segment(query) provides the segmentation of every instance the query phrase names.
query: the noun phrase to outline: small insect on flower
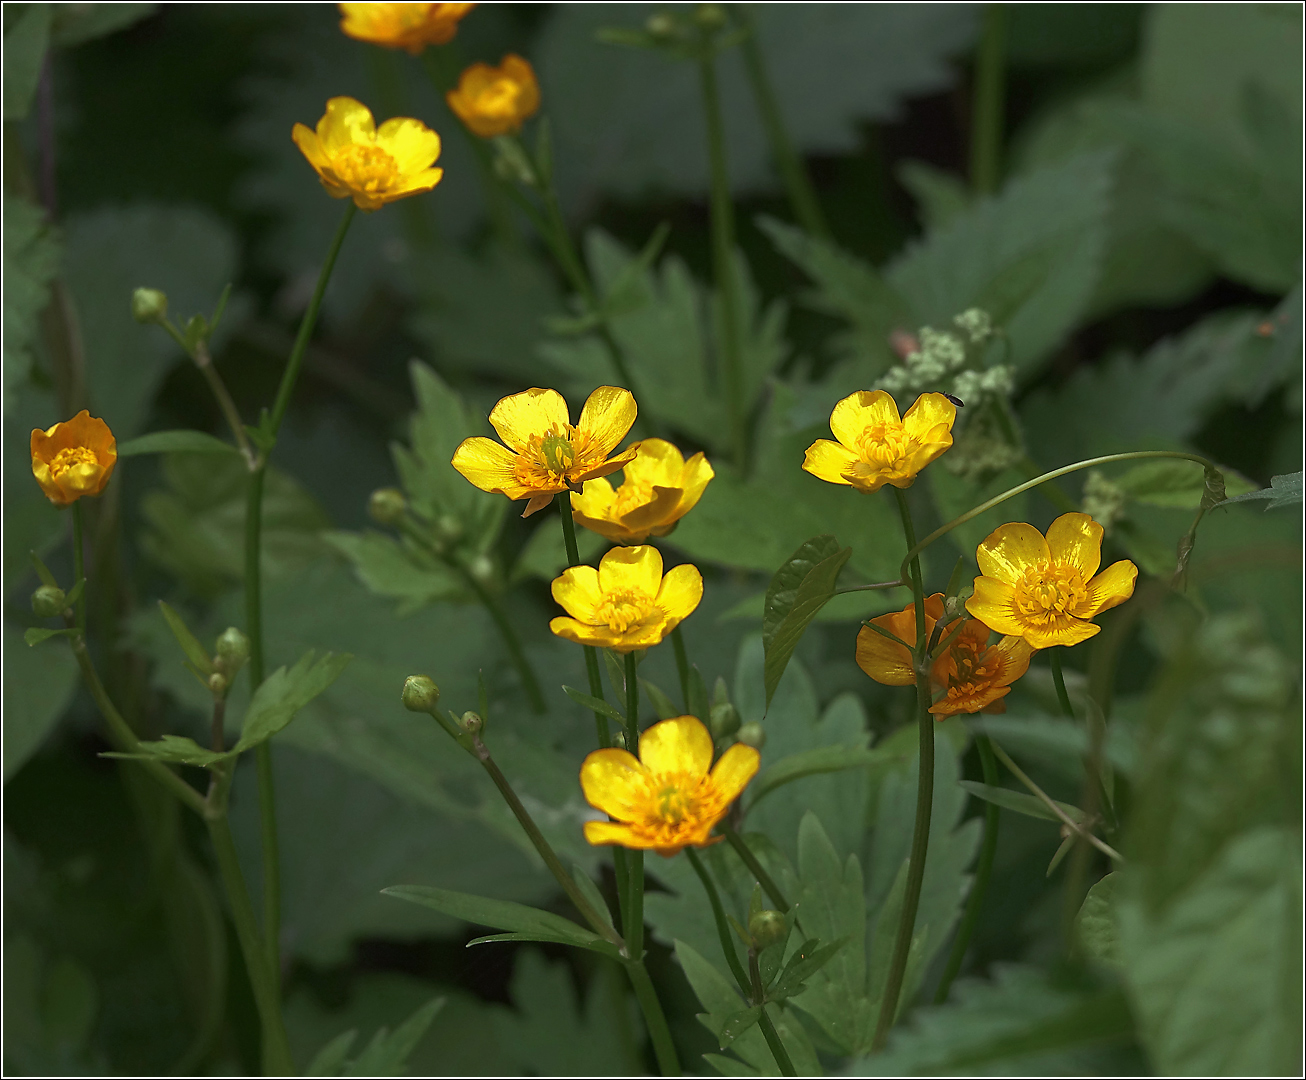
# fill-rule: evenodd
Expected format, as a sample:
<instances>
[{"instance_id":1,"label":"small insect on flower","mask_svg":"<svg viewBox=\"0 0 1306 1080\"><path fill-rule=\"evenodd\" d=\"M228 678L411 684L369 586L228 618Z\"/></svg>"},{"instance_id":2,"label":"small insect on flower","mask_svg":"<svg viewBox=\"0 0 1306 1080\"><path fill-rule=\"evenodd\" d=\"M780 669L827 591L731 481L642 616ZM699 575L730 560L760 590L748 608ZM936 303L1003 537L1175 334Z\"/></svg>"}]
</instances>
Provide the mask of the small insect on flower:
<instances>
[{"instance_id":1,"label":"small insect on flower","mask_svg":"<svg viewBox=\"0 0 1306 1080\"><path fill-rule=\"evenodd\" d=\"M587 481L581 493L572 500L574 522L617 543L638 543L650 536L666 536L697 503L715 472L700 451L687 461L675 446L663 439L649 438L637 444L638 456L624 467L623 483L616 490L605 477Z\"/></svg>"},{"instance_id":2,"label":"small insect on flower","mask_svg":"<svg viewBox=\"0 0 1306 1080\"><path fill-rule=\"evenodd\" d=\"M709 834L759 769L760 753L740 742L728 748L713 767L713 739L705 726L694 716L679 716L652 725L639 738L639 758L623 749L601 749L587 755L579 774L586 801L615 820L585 822L584 836L591 845L620 845L628 848L653 850L668 858L687 846L705 846L722 840Z\"/></svg>"},{"instance_id":3,"label":"small insect on flower","mask_svg":"<svg viewBox=\"0 0 1306 1080\"><path fill-rule=\"evenodd\" d=\"M439 135L414 118L391 118L377 128L371 112L363 104L347 96L329 99L325 113L314 130L300 123L294 125L291 137L318 174L323 186L333 198L352 198L359 209L371 212L390 202L432 190L442 179L444 169L432 167L442 151Z\"/></svg>"},{"instance_id":4,"label":"small insect on flower","mask_svg":"<svg viewBox=\"0 0 1306 1080\"><path fill-rule=\"evenodd\" d=\"M528 61L514 54L506 54L498 68L482 63L472 64L462 72L457 88L448 92L446 98L451 109L473 133L484 138L518 132L524 121L537 112L540 105L540 91L534 71Z\"/></svg>"},{"instance_id":5,"label":"small insect on flower","mask_svg":"<svg viewBox=\"0 0 1306 1080\"><path fill-rule=\"evenodd\" d=\"M982 575L974 580L974 593L966 603L968 612L999 633L1020 636L1036 649L1077 644L1097 634L1101 628L1091 621L1097 615L1124 602L1133 594L1138 568L1129 560L1118 561L1099 574L1103 527L1085 513L1068 513L1054 520L1045 538L1033 525L1012 522L999 527L979 545L976 555Z\"/></svg>"},{"instance_id":6,"label":"small insect on flower","mask_svg":"<svg viewBox=\"0 0 1306 1080\"><path fill-rule=\"evenodd\" d=\"M50 501L59 506L67 506L84 496L97 496L103 492L113 473L117 459L116 441L107 424L102 419L90 417L88 410L82 410L70 420L56 424L47 430L35 429L31 432L30 446L33 475Z\"/></svg>"},{"instance_id":7,"label":"small insect on flower","mask_svg":"<svg viewBox=\"0 0 1306 1080\"><path fill-rule=\"evenodd\" d=\"M476 5L472 3L339 3L338 7L342 16L341 31L354 39L385 47L403 49L416 56L429 45L445 44L455 37L460 20Z\"/></svg>"},{"instance_id":8,"label":"small insect on flower","mask_svg":"<svg viewBox=\"0 0 1306 1080\"><path fill-rule=\"evenodd\" d=\"M581 492L584 482L622 469L637 456L636 445L609 458L636 420L637 404L628 390L604 385L596 389L585 402L578 424L571 425L566 401L556 390L535 388L499 400L488 419L506 446L481 435L464 440L455 451L451 464L468 480L482 490L502 494L512 500L529 499L523 518L545 507L555 495L567 490Z\"/></svg>"}]
</instances>

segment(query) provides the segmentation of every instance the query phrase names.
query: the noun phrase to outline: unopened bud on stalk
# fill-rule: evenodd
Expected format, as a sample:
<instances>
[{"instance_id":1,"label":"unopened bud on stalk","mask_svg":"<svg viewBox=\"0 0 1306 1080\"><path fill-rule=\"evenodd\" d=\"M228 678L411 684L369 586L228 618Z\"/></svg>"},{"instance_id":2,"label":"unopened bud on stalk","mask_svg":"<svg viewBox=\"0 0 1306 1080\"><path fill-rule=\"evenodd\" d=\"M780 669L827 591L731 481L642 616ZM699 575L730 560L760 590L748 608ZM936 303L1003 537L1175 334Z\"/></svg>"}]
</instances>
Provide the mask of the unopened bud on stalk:
<instances>
[{"instance_id":1,"label":"unopened bud on stalk","mask_svg":"<svg viewBox=\"0 0 1306 1080\"><path fill-rule=\"evenodd\" d=\"M40 618L54 618L62 614L67 607L66 593L58 586L42 585L35 590L31 598L33 612Z\"/></svg>"},{"instance_id":2,"label":"unopened bud on stalk","mask_svg":"<svg viewBox=\"0 0 1306 1080\"><path fill-rule=\"evenodd\" d=\"M484 586L491 586L495 580L495 568L492 559L485 555L480 555L470 561L468 571L477 582Z\"/></svg>"},{"instance_id":3,"label":"unopened bud on stalk","mask_svg":"<svg viewBox=\"0 0 1306 1080\"><path fill-rule=\"evenodd\" d=\"M160 290L141 287L134 291L132 301L132 315L137 322L142 324L161 323L167 318L168 302L166 294Z\"/></svg>"},{"instance_id":4,"label":"unopened bud on stalk","mask_svg":"<svg viewBox=\"0 0 1306 1080\"><path fill-rule=\"evenodd\" d=\"M483 730L484 722L480 715L472 711L466 711L459 720L459 726L465 734L472 735L477 735Z\"/></svg>"},{"instance_id":5,"label":"unopened bud on stalk","mask_svg":"<svg viewBox=\"0 0 1306 1080\"><path fill-rule=\"evenodd\" d=\"M415 712L432 713L437 707L440 696L439 688L429 676L421 675L412 675L405 680L401 700L406 709Z\"/></svg>"},{"instance_id":6,"label":"unopened bud on stalk","mask_svg":"<svg viewBox=\"0 0 1306 1080\"><path fill-rule=\"evenodd\" d=\"M712 3L699 4L694 14L694 18L698 25L707 30L718 30L726 24L726 14L720 5Z\"/></svg>"},{"instance_id":7,"label":"unopened bud on stalk","mask_svg":"<svg viewBox=\"0 0 1306 1080\"><path fill-rule=\"evenodd\" d=\"M372 519L381 525L397 525L406 513L407 503L403 492L395 488L381 488L371 493L368 503L368 512Z\"/></svg>"},{"instance_id":8,"label":"unopened bud on stalk","mask_svg":"<svg viewBox=\"0 0 1306 1080\"><path fill-rule=\"evenodd\" d=\"M966 597L962 596L948 596L944 602L944 620L945 624L959 618L967 616L965 607Z\"/></svg>"},{"instance_id":9,"label":"unopened bud on stalk","mask_svg":"<svg viewBox=\"0 0 1306 1080\"><path fill-rule=\"evenodd\" d=\"M658 12L649 17L645 24L646 31L655 38L668 38L674 36L676 27L672 16L664 12Z\"/></svg>"},{"instance_id":10,"label":"unopened bud on stalk","mask_svg":"<svg viewBox=\"0 0 1306 1080\"><path fill-rule=\"evenodd\" d=\"M456 515L446 514L440 517L435 524L435 532L442 540L453 543L460 539L464 533L463 523Z\"/></svg>"},{"instance_id":11,"label":"unopened bud on stalk","mask_svg":"<svg viewBox=\"0 0 1306 1080\"><path fill-rule=\"evenodd\" d=\"M215 667L230 680L248 660L250 653L250 642L248 637L236 627L230 627L217 638L216 646Z\"/></svg>"},{"instance_id":12,"label":"unopened bud on stalk","mask_svg":"<svg viewBox=\"0 0 1306 1080\"><path fill-rule=\"evenodd\" d=\"M215 671L209 677L207 681L208 688L215 697L224 697L229 686L229 679L220 671Z\"/></svg>"},{"instance_id":13,"label":"unopened bud on stalk","mask_svg":"<svg viewBox=\"0 0 1306 1080\"><path fill-rule=\"evenodd\" d=\"M736 740L760 751L765 746L766 738L765 732L760 724L756 722L749 722L738 729Z\"/></svg>"},{"instance_id":14,"label":"unopened bud on stalk","mask_svg":"<svg viewBox=\"0 0 1306 1080\"><path fill-rule=\"evenodd\" d=\"M718 741L728 737L740 730L741 719L737 710L731 703L716 704L711 708L709 726L714 741Z\"/></svg>"},{"instance_id":15,"label":"unopened bud on stalk","mask_svg":"<svg viewBox=\"0 0 1306 1080\"><path fill-rule=\"evenodd\" d=\"M777 910L765 909L754 913L749 920L748 927L750 941L754 950L759 952L784 940L788 932L784 915Z\"/></svg>"}]
</instances>

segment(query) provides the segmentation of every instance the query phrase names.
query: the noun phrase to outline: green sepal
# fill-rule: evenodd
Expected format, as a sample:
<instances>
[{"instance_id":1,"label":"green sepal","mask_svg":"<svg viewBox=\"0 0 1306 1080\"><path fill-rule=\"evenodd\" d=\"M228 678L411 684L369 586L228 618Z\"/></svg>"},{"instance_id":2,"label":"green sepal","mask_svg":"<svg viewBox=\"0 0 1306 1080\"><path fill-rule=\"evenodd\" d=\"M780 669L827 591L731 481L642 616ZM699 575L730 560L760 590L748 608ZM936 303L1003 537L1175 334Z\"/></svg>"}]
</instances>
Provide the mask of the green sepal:
<instances>
[{"instance_id":1,"label":"green sepal","mask_svg":"<svg viewBox=\"0 0 1306 1080\"><path fill-rule=\"evenodd\" d=\"M192 669L202 674L201 682L214 673L212 658L189 629L179 614L164 601L160 600L158 606L173 635L182 649Z\"/></svg>"}]
</instances>

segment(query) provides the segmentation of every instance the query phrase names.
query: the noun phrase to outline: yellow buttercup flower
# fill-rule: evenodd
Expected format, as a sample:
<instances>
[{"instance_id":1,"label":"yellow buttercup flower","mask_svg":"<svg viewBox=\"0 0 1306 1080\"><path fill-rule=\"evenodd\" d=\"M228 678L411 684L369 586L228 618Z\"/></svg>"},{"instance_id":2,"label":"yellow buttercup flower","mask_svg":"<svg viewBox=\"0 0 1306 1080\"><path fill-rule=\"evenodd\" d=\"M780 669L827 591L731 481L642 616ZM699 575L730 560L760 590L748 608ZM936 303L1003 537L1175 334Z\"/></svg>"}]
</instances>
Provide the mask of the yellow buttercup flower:
<instances>
[{"instance_id":1,"label":"yellow buttercup flower","mask_svg":"<svg viewBox=\"0 0 1306 1080\"><path fill-rule=\"evenodd\" d=\"M578 643L609 648L624 653L657 645L696 609L702 598L703 582L699 570L691 564L678 565L663 576L663 559L652 545L610 549L603 557L598 569L585 565L571 567L552 582L552 596L569 614L553 618L550 624L552 633Z\"/></svg>"},{"instance_id":2,"label":"yellow buttercup flower","mask_svg":"<svg viewBox=\"0 0 1306 1080\"><path fill-rule=\"evenodd\" d=\"M639 738L639 759L624 749L601 749L588 754L580 770L581 786L588 803L617 820L585 822L584 836L591 845L617 845L637 849L651 849L669 858L686 846L706 846L724 838L709 835L758 770L761 757L756 749L737 742L712 766L713 738L702 722L693 716L679 716L652 725Z\"/></svg>"},{"instance_id":3,"label":"yellow buttercup flower","mask_svg":"<svg viewBox=\"0 0 1306 1080\"><path fill-rule=\"evenodd\" d=\"M333 198L352 198L360 209L371 212L390 202L432 190L443 176L443 169L432 167L441 152L440 137L415 118L391 118L377 128L370 110L349 96L330 99L315 131L300 123L294 125L291 137L318 174L323 185Z\"/></svg>"},{"instance_id":4,"label":"yellow buttercup flower","mask_svg":"<svg viewBox=\"0 0 1306 1080\"><path fill-rule=\"evenodd\" d=\"M531 515L548 504L553 496L565 490L581 491L584 482L622 469L636 457L637 447L631 447L616 457L609 457L628 432L638 414L635 400L628 390L603 385L588 397L577 425L570 425L568 405L556 390L534 388L499 400L488 418L506 446L480 436L464 440L456 450L451 464L469 481L482 490L503 494L512 500L530 499L522 517Z\"/></svg>"},{"instance_id":5,"label":"yellow buttercup flower","mask_svg":"<svg viewBox=\"0 0 1306 1080\"><path fill-rule=\"evenodd\" d=\"M606 477L587 481L581 493L572 500L574 522L617 543L638 543L650 536L666 536L698 502L714 471L700 451L686 461L675 446L663 439L649 438L637 444L638 455L625 466L623 482L615 491Z\"/></svg>"},{"instance_id":6,"label":"yellow buttercup flower","mask_svg":"<svg viewBox=\"0 0 1306 1080\"><path fill-rule=\"evenodd\" d=\"M941 393L923 393L901 419L894 399L885 390L859 391L837 403L830 417L830 428L838 441L817 440L807 450L803 468L824 481L851 486L863 492L874 492L885 484L900 488L910 487L918 473L952 445L951 429L956 417L956 407Z\"/></svg>"},{"instance_id":7,"label":"yellow buttercup flower","mask_svg":"<svg viewBox=\"0 0 1306 1080\"><path fill-rule=\"evenodd\" d=\"M1084 513L1068 513L1054 520L1045 538L1034 526L1014 522L1000 526L980 544L976 555L982 576L975 579L973 596L967 601L967 611L999 633L1020 636L1036 649L1079 643L1097 634L1100 628L1090 621L1099 613L1120 604L1132 596L1138 568L1128 560L1120 560L1098 575L1103 527Z\"/></svg>"},{"instance_id":8,"label":"yellow buttercup flower","mask_svg":"<svg viewBox=\"0 0 1306 1080\"><path fill-rule=\"evenodd\" d=\"M84 496L97 496L102 492L112 476L117 460L116 440L108 426L102 419L92 418L87 410L83 410L68 421L56 424L48 430L34 429L31 434L30 445L33 474L46 496L56 505L67 506Z\"/></svg>"},{"instance_id":9,"label":"yellow buttercup flower","mask_svg":"<svg viewBox=\"0 0 1306 1080\"><path fill-rule=\"evenodd\" d=\"M341 31L354 39L390 48L402 48L415 56L428 45L443 44L453 39L461 19L476 5L472 3L339 3L338 7L342 16Z\"/></svg>"},{"instance_id":10,"label":"yellow buttercup flower","mask_svg":"<svg viewBox=\"0 0 1306 1080\"><path fill-rule=\"evenodd\" d=\"M514 54L506 54L498 68L482 63L474 63L462 72L457 88L448 92L446 98L451 109L469 129L479 136L487 138L519 131L523 122L538 110L540 103L540 91L532 66L524 59Z\"/></svg>"}]
</instances>

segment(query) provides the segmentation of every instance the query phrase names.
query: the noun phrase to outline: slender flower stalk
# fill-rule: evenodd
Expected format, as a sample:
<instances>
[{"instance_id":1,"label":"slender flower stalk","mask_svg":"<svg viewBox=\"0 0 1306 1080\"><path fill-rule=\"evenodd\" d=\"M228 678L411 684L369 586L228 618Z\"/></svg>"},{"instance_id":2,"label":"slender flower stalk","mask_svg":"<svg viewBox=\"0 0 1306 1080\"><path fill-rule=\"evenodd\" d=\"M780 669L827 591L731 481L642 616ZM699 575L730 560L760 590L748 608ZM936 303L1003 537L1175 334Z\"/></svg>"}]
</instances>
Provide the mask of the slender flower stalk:
<instances>
[{"instance_id":1,"label":"slender flower stalk","mask_svg":"<svg viewBox=\"0 0 1306 1080\"><path fill-rule=\"evenodd\" d=\"M1006 12L1004 3L989 3L984 6L983 23L974 80L970 162L972 185L979 195L993 194L999 187L1004 120L1004 101Z\"/></svg>"}]
</instances>

